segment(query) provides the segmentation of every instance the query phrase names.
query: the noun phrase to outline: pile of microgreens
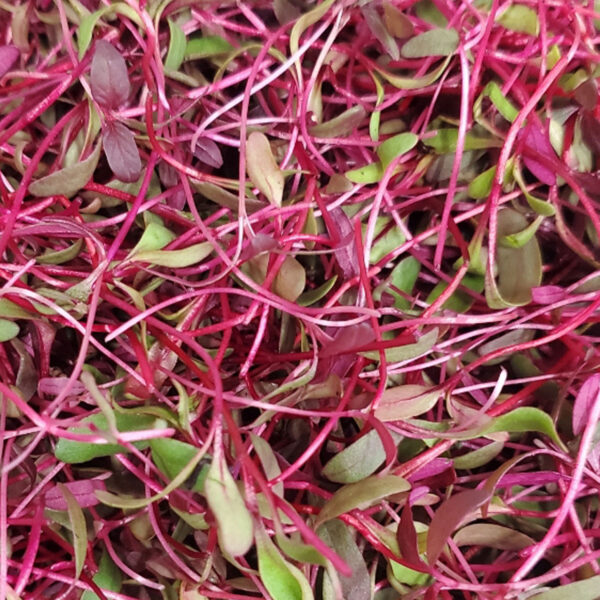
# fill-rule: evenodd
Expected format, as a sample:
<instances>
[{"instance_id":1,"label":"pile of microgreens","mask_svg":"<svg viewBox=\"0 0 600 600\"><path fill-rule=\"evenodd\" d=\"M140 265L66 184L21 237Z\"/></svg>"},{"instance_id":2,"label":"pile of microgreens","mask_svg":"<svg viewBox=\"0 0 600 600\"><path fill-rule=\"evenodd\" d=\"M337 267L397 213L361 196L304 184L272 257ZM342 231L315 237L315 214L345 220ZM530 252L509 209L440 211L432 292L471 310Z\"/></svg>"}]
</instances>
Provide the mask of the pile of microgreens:
<instances>
[{"instance_id":1,"label":"pile of microgreens","mask_svg":"<svg viewBox=\"0 0 600 600\"><path fill-rule=\"evenodd\" d=\"M598 349L600 294L600 129L597 88L599 15L586 0L283 0L198 2L186 0L0 0L0 599L225 599L326 600L597 598L600 584L600 381Z\"/></svg>"}]
</instances>

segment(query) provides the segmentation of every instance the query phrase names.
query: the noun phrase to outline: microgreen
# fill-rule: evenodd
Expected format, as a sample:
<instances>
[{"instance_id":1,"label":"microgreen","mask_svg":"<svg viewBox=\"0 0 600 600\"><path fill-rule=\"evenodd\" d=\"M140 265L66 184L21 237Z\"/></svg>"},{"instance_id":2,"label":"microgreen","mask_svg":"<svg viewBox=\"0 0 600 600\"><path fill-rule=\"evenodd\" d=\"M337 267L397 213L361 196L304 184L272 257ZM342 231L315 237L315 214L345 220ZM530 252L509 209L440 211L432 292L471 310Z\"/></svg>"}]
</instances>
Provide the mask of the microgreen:
<instances>
[{"instance_id":1,"label":"microgreen","mask_svg":"<svg viewBox=\"0 0 600 600\"><path fill-rule=\"evenodd\" d=\"M354 0L158 1L41 0L0 5L0 599L154 600L240 598L327 600L597 598L600 569L598 496L600 397L598 334L600 259L598 52L599 2L516 0Z\"/></svg>"}]
</instances>

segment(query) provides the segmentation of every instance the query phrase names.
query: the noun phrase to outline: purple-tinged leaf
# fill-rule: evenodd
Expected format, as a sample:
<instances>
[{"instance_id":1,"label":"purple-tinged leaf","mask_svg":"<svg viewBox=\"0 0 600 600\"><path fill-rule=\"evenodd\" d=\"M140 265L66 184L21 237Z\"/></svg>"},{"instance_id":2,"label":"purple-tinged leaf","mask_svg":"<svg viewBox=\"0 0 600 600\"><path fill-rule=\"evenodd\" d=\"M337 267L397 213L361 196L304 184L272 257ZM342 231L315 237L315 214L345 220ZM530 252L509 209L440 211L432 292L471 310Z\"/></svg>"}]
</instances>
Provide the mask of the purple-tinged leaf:
<instances>
[{"instance_id":1,"label":"purple-tinged leaf","mask_svg":"<svg viewBox=\"0 0 600 600\"><path fill-rule=\"evenodd\" d=\"M135 142L134 134L123 124L116 122L107 123L104 139L104 150L110 167L116 177L123 182L130 183L137 181L140 177L142 166L138 148Z\"/></svg>"},{"instance_id":2,"label":"purple-tinged leaf","mask_svg":"<svg viewBox=\"0 0 600 600\"><path fill-rule=\"evenodd\" d=\"M336 208L330 211L331 217L337 227L337 231L331 231L330 234L333 238L336 234L339 239L334 249L334 255L345 279L350 279L358 275L359 271L356 245L354 237L354 230L352 222L346 214L341 208Z\"/></svg>"},{"instance_id":3,"label":"purple-tinged leaf","mask_svg":"<svg viewBox=\"0 0 600 600\"><path fill-rule=\"evenodd\" d=\"M535 544L533 539L520 531L499 525L484 523L476 523L463 528L453 537L454 541L458 546L469 545L481 546L489 548L494 548L502 550L518 551Z\"/></svg>"},{"instance_id":4,"label":"purple-tinged leaf","mask_svg":"<svg viewBox=\"0 0 600 600\"><path fill-rule=\"evenodd\" d=\"M80 507L85 508L97 505L99 501L94 493L98 490L106 490L104 482L98 479L82 480L70 482L63 484L71 493L76 500ZM53 486L44 496L46 509L67 511L67 502L62 492L58 486Z\"/></svg>"},{"instance_id":5,"label":"purple-tinged leaf","mask_svg":"<svg viewBox=\"0 0 600 600\"><path fill-rule=\"evenodd\" d=\"M130 93L130 83L125 61L115 47L103 40L97 40L91 67L91 89L94 100L104 109L116 110L127 101Z\"/></svg>"},{"instance_id":6,"label":"purple-tinged leaf","mask_svg":"<svg viewBox=\"0 0 600 600\"><path fill-rule=\"evenodd\" d=\"M586 380L580 389L574 402L572 419L573 431L575 435L581 433L587 424L589 415L592 408L597 399L600 392L600 374L594 374Z\"/></svg>"},{"instance_id":7,"label":"purple-tinged leaf","mask_svg":"<svg viewBox=\"0 0 600 600\"><path fill-rule=\"evenodd\" d=\"M545 305L554 303L565 299L566 295L564 288L557 286L549 285L547 286L535 287L531 289L532 297L532 301L538 304Z\"/></svg>"},{"instance_id":8,"label":"purple-tinged leaf","mask_svg":"<svg viewBox=\"0 0 600 600\"><path fill-rule=\"evenodd\" d=\"M600 154L600 123L592 112L583 110L581 118L581 125L582 137L585 142L594 153ZM593 191L598 194L598 187L599 187L597 179L593 174L585 173L577 173L578 177L582 177L587 176L593 179L596 179L596 184L595 189L589 189L586 187L586 191Z\"/></svg>"},{"instance_id":9,"label":"purple-tinged leaf","mask_svg":"<svg viewBox=\"0 0 600 600\"><path fill-rule=\"evenodd\" d=\"M407 561L411 563L415 566L426 567L419 554L418 547L418 543L416 530L414 524L412 509L408 502L402 510L400 521L398 525L396 536L401 555Z\"/></svg>"},{"instance_id":10,"label":"purple-tinged leaf","mask_svg":"<svg viewBox=\"0 0 600 600\"><path fill-rule=\"evenodd\" d=\"M533 123L528 123L520 133L520 138L523 145L523 161L528 170L543 183L548 185L552 185L556 183L556 171L549 166L557 161L557 157L546 132ZM535 157L540 156L543 162Z\"/></svg>"},{"instance_id":11,"label":"purple-tinged leaf","mask_svg":"<svg viewBox=\"0 0 600 600\"><path fill-rule=\"evenodd\" d=\"M20 55L20 51L15 46L11 45L4 45L0 47L0 79L13 67Z\"/></svg>"},{"instance_id":12,"label":"purple-tinged leaf","mask_svg":"<svg viewBox=\"0 0 600 600\"><path fill-rule=\"evenodd\" d=\"M585 109L592 112L595 109L598 102L598 88L595 79L591 78L586 80L575 89L574 96L577 102Z\"/></svg>"},{"instance_id":13,"label":"purple-tinged leaf","mask_svg":"<svg viewBox=\"0 0 600 600\"><path fill-rule=\"evenodd\" d=\"M427 538L427 555L430 566L434 564L442 552L449 537L467 516L487 502L491 496L491 492L486 489L473 489L452 496L441 505L435 513L430 525Z\"/></svg>"},{"instance_id":14,"label":"purple-tinged leaf","mask_svg":"<svg viewBox=\"0 0 600 600\"><path fill-rule=\"evenodd\" d=\"M223 163L223 158L218 145L211 139L206 137L202 137L197 140L194 150L194 156L203 163L214 168L220 168Z\"/></svg>"},{"instance_id":15,"label":"purple-tinged leaf","mask_svg":"<svg viewBox=\"0 0 600 600\"><path fill-rule=\"evenodd\" d=\"M250 180L257 189L268 199L271 204L280 207L282 203L285 181L285 177L274 157L270 143L266 135L255 131L248 136L246 147L247 160L246 167Z\"/></svg>"}]
</instances>

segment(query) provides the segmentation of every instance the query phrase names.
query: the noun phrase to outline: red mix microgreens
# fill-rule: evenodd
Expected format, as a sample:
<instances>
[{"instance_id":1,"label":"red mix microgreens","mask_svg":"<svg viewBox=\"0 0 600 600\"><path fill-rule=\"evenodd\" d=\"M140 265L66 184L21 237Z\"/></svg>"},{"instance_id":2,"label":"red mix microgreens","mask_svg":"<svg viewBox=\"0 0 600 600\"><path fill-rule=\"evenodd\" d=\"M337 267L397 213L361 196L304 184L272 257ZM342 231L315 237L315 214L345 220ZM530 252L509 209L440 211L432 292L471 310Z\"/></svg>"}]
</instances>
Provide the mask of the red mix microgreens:
<instances>
[{"instance_id":1,"label":"red mix microgreens","mask_svg":"<svg viewBox=\"0 0 600 600\"><path fill-rule=\"evenodd\" d=\"M598 314L600 306L598 43L599 16L588 2L408 0L285 0L242 2L31 0L23 3L1 2L0 91L0 279L0 597L14 599L282 599L596 598L600 579Z\"/></svg>"}]
</instances>

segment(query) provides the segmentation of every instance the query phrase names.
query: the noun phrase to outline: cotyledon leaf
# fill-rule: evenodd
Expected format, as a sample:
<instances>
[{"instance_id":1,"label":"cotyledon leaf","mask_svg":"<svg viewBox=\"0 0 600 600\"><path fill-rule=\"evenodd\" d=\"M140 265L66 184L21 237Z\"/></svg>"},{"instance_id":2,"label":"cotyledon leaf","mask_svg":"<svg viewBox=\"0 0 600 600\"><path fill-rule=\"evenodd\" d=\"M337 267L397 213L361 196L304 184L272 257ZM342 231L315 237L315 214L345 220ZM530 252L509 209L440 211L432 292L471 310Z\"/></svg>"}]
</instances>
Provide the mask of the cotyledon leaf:
<instances>
[{"instance_id":1,"label":"cotyledon leaf","mask_svg":"<svg viewBox=\"0 0 600 600\"><path fill-rule=\"evenodd\" d=\"M75 577L79 578L83 568L87 551L87 528L84 514L82 509L75 497L68 487L60 483L57 484L67 503L67 510L71 526L75 564Z\"/></svg>"}]
</instances>

